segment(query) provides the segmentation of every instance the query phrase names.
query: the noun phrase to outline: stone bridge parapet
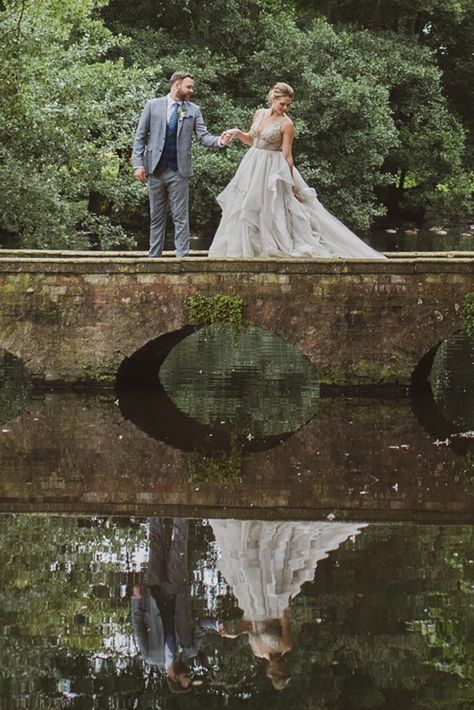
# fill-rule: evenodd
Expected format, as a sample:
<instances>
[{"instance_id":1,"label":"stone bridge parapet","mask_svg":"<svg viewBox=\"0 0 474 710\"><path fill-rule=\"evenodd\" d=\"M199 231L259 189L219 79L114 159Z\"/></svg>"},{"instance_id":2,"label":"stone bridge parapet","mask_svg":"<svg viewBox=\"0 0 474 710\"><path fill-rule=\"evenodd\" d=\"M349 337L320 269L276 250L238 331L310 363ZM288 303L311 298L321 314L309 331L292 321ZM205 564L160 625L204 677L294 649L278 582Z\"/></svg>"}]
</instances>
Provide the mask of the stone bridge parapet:
<instances>
[{"instance_id":1,"label":"stone bridge parapet","mask_svg":"<svg viewBox=\"0 0 474 710\"><path fill-rule=\"evenodd\" d=\"M74 385L90 383L113 384L121 363L151 341L189 326L187 298L198 293L203 295L232 294L243 298L245 321L271 331L298 347L318 369L322 383L343 385L378 384L410 385L417 368L443 339L462 328L461 308L464 297L474 290L474 254L394 254L387 260L350 260L332 259L310 260L208 260L200 253L185 259L148 259L137 253L12 252L2 251L0 255L0 346L22 360L36 382Z\"/></svg>"}]
</instances>

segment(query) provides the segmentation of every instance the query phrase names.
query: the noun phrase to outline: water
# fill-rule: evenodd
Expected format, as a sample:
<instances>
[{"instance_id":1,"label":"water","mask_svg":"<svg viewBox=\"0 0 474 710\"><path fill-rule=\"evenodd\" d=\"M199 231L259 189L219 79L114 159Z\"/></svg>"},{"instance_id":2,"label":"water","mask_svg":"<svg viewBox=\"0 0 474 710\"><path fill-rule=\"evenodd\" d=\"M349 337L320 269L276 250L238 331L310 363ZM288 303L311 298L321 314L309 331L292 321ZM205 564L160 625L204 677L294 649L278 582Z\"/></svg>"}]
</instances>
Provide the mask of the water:
<instances>
[{"instance_id":1,"label":"water","mask_svg":"<svg viewBox=\"0 0 474 710\"><path fill-rule=\"evenodd\" d=\"M455 334L441 344L436 354L431 373L430 380L435 401L440 410L452 427L457 427L466 430L474 430L474 343L464 331Z\"/></svg>"},{"instance_id":2,"label":"water","mask_svg":"<svg viewBox=\"0 0 474 710\"><path fill-rule=\"evenodd\" d=\"M144 660L129 613L135 584L147 585L147 569L155 564L149 541L150 519L8 515L0 517L2 647L1 708L222 708L282 708L291 705L301 708L468 708L474 700L473 634L474 630L474 528L427 525L355 525L288 522L193 520L179 522L187 528L188 579L181 592L190 603L189 625L206 618L222 619L228 632L237 633L251 625L253 636L244 631L238 638L223 638L210 629L201 638L198 658L193 648L188 663L203 684L184 697L173 695L165 684L163 672ZM268 642L285 647L283 674L287 688L276 691L267 673L269 663L255 655L255 644ZM281 620L256 623L250 616L263 617L278 614ZM171 520L150 522L155 531L160 523L169 536ZM254 576L253 558L270 577ZM270 582L279 579L278 590ZM280 567L285 559L290 568Z\"/></svg>"},{"instance_id":3,"label":"water","mask_svg":"<svg viewBox=\"0 0 474 710\"><path fill-rule=\"evenodd\" d=\"M430 378L432 391L418 395L327 396L312 365L292 347L255 327L233 342L229 334L208 328L183 341L166 359L154 389L95 393L33 391L29 386L21 363L2 353L0 437L0 596L1 634L0 709L203 708L297 708L320 710L443 708L465 710L474 703L474 468L472 342L461 332L438 349ZM199 655L189 652L188 664L202 683L185 696L171 693L161 670L145 659L131 615L132 594L149 594L161 531L169 544L175 516L175 544L188 537L177 558L186 563L186 580L179 589L193 622L211 617L222 621L226 638L211 629L202 635ZM271 668L263 656L269 647L286 651Z\"/></svg>"},{"instance_id":4,"label":"water","mask_svg":"<svg viewBox=\"0 0 474 710\"><path fill-rule=\"evenodd\" d=\"M426 228L422 228L415 234L407 234L405 229L398 229L394 235L381 230L374 230L364 239L377 250L391 252L404 252L417 251L421 252L474 251L474 230L467 230L463 231L458 228L447 228L444 235L435 233Z\"/></svg>"},{"instance_id":5,"label":"water","mask_svg":"<svg viewBox=\"0 0 474 710\"><path fill-rule=\"evenodd\" d=\"M233 338L230 330L220 325L214 325L200 330L182 341L173 349L160 370L160 380L167 394L184 413L201 423L210 426L226 425L235 432L251 438L260 438L296 431L316 414L320 395L317 373L305 356L280 338L255 326L249 326Z\"/></svg>"},{"instance_id":6,"label":"water","mask_svg":"<svg viewBox=\"0 0 474 710\"><path fill-rule=\"evenodd\" d=\"M472 521L474 509L474 442L467 413L462 423L449 414L449 407L459 413L472 411L472 396L454 391L416 396L329 396L320 390L314 368L296 349L259 329L251 329L233 344L229 334L205 330L173 349L163 365L163 384L145 389L98 393L20 392L0 430L0 510L146 514L178 505L192 515L243 514L251 507L254 516L322 518L334 513L338 520L416 520L429 522ZM452 381L456 370L445 346L440 349L433 373L450 372ZM472 366L463 354L459 372L472 372ZM4 386L11 391L14 375Z\"/></svg>"},{"instance_id":7,"label":"water","mask_svg":"<svg viewBox=\"0 0 474 710\"><path fill-rule=\"evenodd\" d=\"M435 252L452 251L474 251L474 230L460 227L446 227L446 234L438 234L423 226L416 234L409 234L405 228L398 228L395 234L382 230L373 229L368 233L358 235L377 250L391 252L404 251L431 251ZM191 237L191 248L197 250L208 250L212 240L211 237ZM136 235L139 249L148 250L148 234L143 234ZM172 230L167 234L165 249L174 250L174 244Z\"/></svg>"}]
</instances>

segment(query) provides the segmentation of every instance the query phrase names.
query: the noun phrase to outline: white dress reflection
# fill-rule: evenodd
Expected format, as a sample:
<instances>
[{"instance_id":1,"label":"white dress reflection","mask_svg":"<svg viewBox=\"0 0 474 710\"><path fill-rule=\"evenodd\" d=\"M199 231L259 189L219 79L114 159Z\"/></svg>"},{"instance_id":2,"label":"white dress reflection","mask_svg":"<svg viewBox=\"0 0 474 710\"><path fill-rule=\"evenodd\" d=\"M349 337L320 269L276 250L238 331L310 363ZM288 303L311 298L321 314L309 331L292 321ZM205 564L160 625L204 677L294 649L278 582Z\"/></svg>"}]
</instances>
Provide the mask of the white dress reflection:
<instances>
[{"instance_id":1,"label":"white dress reflection","mask_svg":"<svg viewBox=\"0 0 474 710\"><path fill-rule=\"evenodd\" d=\"M243 618L238 629L232 634L226 627L221 635L232 638L247 633L251 649L254 655L267 661L267 674L276 689L283 689L290 680L285 655L293 645L289 612L290 602L300 591L304 583L313 581L317 564L348 539L358 534L365 524L302 521L296 522L245 521L212 519L210 523L220 552L218 566L243 612Z\"/></svg>"}]
</instances>

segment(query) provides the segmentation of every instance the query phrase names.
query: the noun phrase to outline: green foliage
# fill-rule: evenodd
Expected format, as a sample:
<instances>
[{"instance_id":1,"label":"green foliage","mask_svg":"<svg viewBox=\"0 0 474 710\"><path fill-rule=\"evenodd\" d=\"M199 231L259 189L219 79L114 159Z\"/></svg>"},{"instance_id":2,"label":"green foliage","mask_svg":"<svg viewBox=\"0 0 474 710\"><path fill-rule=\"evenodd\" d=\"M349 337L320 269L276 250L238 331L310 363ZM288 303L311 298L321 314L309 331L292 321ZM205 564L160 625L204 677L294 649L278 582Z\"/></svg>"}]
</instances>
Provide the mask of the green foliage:
<instances>
[{"instance_id":1,"label":"green foliage","mask_svg":"<svg viewBox=\"0 0 474 710\"><path fill-rule=\"evenodd\" d=\"M453 220L472 216L472 166L474 123L472 34L474 30L474 8L470 0L391 0L361 3L356 0L228 0L193 2L141 0L132 6L125 0L37 0L5 0L0 11L0 230L29 247L128 247L135 243L126 231L146 221L148 202L146 188L133 180L130 159L134 131L145 100L168 91L167 77L177 68L192 70L196 78L196 99L213 134L233 125L247 129L255 109L265 104L266 91L277 80L288 80L297 91L291 114L296 126L295 160L306 180L316 188L326 206L356 229L367 229L378 215L407 209L434 219L440 213ZM245 149L233 145L226 151L194 150L195 177L191 189L191 222L194 233L211 239L221 214L215 198L233 176Z\"/></svg>"},{"instance_id":2,"label":"green foliage","mask_svg":"<svg viewBox=\"0 0 474 710\"><path fill-rule=\"evenodd\" d=\"M44 0L26 4L16 3L11 0L0 15L0 31L4 39L0 52L2 87L0 102L0 177L3 187L0 196L0 224L5 231L21 235L24 247L43 247L132 246L135 242L127 237L119 219L140 204L141 190L130 181L129 159L131 138L138 115L137 105L143 101L155 73L124 66L122 59L109 60L108 54L126 41L113 35L95 15L103 3L96 0L61 3Z\"/></svg>"},{"instance_id":3,"label":"green foliage","mask_svg":"<svg viewBox=\"0 0 474 710\"><path fill-rule=\"evenodd\" d=\"M240 332L244 325L243 314L244 302L241 297L224 294L217 294L213 296L204 296L200 294L196 294L188 297L187 302L190 323L195 325L201 327L218 323L223 323L231 325L231 331L234 336Z\"/></svg>"}]
</instances>

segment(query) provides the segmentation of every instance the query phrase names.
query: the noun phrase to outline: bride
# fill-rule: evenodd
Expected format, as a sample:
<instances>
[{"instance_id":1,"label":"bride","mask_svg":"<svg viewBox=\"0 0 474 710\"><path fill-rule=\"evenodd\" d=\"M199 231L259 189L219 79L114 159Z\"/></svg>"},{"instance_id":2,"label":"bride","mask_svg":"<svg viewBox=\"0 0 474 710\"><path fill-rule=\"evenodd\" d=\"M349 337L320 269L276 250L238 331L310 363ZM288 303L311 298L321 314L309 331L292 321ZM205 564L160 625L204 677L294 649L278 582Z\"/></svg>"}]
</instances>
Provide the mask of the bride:
<instances>
[{"instance_id":1,"label":"bride","mask_svg":"<svg viewBox=\"0 0 474 710\"><path fill-rule=\"evenodd\" d=\"M278 82L267 95L270 108L256 110L249 133L236 128L227 132L251 148L243 158L233 179L216 198L222 209L222 218L209 251L209 258L269 257L378 258L385 258L366 244L324 208L317 198L315 190L309 187L293 164L292 147L294 132L293 123L286 113L292 103L293 89L286 83Z\"/></svg>"}]
</instances>

